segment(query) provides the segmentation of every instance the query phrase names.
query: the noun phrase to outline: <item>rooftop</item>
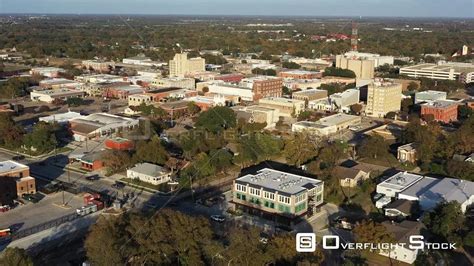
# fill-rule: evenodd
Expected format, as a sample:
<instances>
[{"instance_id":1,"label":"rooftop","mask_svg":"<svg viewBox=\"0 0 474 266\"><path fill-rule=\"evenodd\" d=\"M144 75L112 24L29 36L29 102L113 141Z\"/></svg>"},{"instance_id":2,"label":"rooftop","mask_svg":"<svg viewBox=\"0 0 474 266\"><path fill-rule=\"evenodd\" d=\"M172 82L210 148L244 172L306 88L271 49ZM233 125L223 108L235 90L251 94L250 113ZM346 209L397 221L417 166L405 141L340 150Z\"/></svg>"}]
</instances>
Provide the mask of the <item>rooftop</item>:
<instances>
[{"instance_id":1,"label":"rooftop","mask_svg":"<svg viewBox=\"0 0 474 266\"><path fill-rule=\"evenodd\" d=\"M410 187L402 192L401 194L413 197L422 198L426 200L436 201L440 201L444 200L449 202L452 201L457 201L463 203L467 200L474 195L474 182L463 180L451 178L445 178L441 179L430 177L424 177L421 181Z\"/></svg>"},{"instance_id":2,"label":"rooftop","mask_svg":"<svg viewBox=\"0 0 474 266\"><path fill-rule=\"evenodd\" d=\"M236 183L242 183L259 188L261 187L266 190L271 191L277 191L284 194L291 195L299 193L306 190L308 187L312 187L324 184L319 180L297 175L275 170L268 168L266 168L259 171L255 175L251 174L246 175L236 179Z\"/></svg>"},{"instance_id":3,"label":"rooftop","mask_svg":"<svg viewBox=\"0 0 474 266\"><path fill-rule=\"evenodd\" d=\"M404 69L408 70L429 71L448 72L452 69L456 72L460 73L465 72L474 72L474 64L465 63L449 62L441 62L437 64L425 63L401 68L401 70L405 70Z\"/></svg>"},{"instance_id":4,"label":"rooftop","mask_svg":"<svg viewBox=\"0 0 474 266\"><path fill-rule=\"evenodd\" d=\"M9 172L18 170L19 169L26 169L30 168L26 165L10 160L6 161L0 162L0 175L5 173L9 173Z\"/></svg>"},{"instance_id":5,"label":"rooftop","mask_svg":"<svg viewBox=\"0 0 474 266\"><path fill-rule=\"evenodd\" d=\"M402 150L411 151L416 149L414 143L409 143L398 147L398 150Z\"/></svg>"},{"instance_id":6,"label":"rooftop","mask_svg":"<svg viewBox=\"0 0 474 266\"><path fill-rule=\"evenodd\" d=\"M326 117L322 118L317 122L321 124L321 125L330 126L337 125L343 123L344 123L357 119L362 119L358 116L351 115L340 113Z\"/></svg>"},{"instance_id":7,"label":"rooftop","mask_svg":"<svg viewBox=\"0 0 474 266\"><path fill-rule=\"evenodd\" d=\"M419 235L423 225L419 222L404 220L403 222L399 223L394 223L387 221L382 223L387 230L385 230L389 233L393 234L394 237L396 242L401 243L409 243L409 237L413 235Z\"/></svg>"},{"instance_id":8,"label":"rooftop","mask_svg":"<svg viewBox=\"0 0 474 266\"><path fill-rule=\"evenodd\" d=\"M287 71L282 71L279 73L292 74L302 74L300 75L309 74L318 74L321 72L315 71L299 70L285 70Z\"/></svg>"},{"instance_id":9,"label":"rooftop","mask_svg":"<svg viewBox=\"0 0 474 266\"><path fill-rule=\"evenodd\" d=\"M316 89L312 88L314 89L309 89L296 92L293 93L293 95L311 95L317 93L326 92L327 94L327 91L326 90Z\"/></svg>"},{"instance_id":10,"label":"rooftop","mask_svg":"<svg viewBox=\"0 0 474 266\"><path fill-rule=\"evenodd\" d=\"M142 174L150 176L159 176L168 173L168 172L164 167L157 165L149 163L142 163L135 165L133 168L129 169L131 171Z\"/></svg>"},{"instance_id":11,"label":"rooftop","mask_svg":"<svg viewBox=\"0 0 474 266\"><path fill-rule=\"evenodd\" d=\"M411 186L415 184L423 178L423 176L406 172L400 172L390 177L381 183L376 186L381 186L389 188L400 191L402 191Z\"/></svg>"},{"instance_id":12,"label":"rooftop","mask_svg":"<svg viewBox=\"0 0 474 266\"><path fill-rule=\"evenodd\" d=\"M74 94L84 94L84 92L77 90L73 89L59 88L61 89L41 90L35 90L34 93L46 95L55 96L65 95Z\"/></svg>"},{"instance_id":13,"label":"rooftop","mask_svg":"<svg viewBox=\"0 0 474 266\"><path fill-rule=\"evenodd\" d=\"M441 109L453 106L454 105L458 105L459 103L455 101L447 100L437 100L435 101L422 104L422 106L427 106L433 108L439 108Z\"/></svg>"}]
</instances>

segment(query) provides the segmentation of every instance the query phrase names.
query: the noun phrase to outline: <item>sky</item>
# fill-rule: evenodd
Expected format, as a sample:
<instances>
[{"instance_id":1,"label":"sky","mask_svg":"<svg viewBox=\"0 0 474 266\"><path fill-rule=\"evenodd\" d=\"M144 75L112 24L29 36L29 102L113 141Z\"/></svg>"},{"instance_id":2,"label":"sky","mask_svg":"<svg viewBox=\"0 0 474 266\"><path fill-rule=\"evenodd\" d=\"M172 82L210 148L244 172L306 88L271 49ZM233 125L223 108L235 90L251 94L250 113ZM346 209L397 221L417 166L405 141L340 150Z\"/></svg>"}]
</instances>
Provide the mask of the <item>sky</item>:
<instances>
[{"instance_id":1,"label":"sky","mask_svg":"<svg viewBox=\"0 0 474 266\"><path fill-rule=\"evenodd\" d=\"M77 14L147 14L198 15L234 15L297 16L371 16L394 17L451 17L474 18L474 0L0 0L0 13Z\"/></svg>"}]
</instances>

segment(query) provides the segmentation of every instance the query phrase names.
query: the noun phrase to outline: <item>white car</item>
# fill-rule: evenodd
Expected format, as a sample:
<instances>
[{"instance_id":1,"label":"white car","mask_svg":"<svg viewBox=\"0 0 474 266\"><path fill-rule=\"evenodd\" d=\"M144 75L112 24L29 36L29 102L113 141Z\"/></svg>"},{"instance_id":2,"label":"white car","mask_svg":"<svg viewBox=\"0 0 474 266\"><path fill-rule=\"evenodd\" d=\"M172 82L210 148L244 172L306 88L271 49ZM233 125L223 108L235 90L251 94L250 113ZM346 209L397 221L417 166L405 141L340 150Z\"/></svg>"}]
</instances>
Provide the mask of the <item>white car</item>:
<instances>
[{"instance_id":1,"label":"white car","mask_svg":"<svg viewBox=\"0 0 474 266\"><path fill-rule=\"evenodd\" d=\"M211 215L211 220L221 223L225 221L225 216L221 215Z\"/></svg>"}]
</instances>

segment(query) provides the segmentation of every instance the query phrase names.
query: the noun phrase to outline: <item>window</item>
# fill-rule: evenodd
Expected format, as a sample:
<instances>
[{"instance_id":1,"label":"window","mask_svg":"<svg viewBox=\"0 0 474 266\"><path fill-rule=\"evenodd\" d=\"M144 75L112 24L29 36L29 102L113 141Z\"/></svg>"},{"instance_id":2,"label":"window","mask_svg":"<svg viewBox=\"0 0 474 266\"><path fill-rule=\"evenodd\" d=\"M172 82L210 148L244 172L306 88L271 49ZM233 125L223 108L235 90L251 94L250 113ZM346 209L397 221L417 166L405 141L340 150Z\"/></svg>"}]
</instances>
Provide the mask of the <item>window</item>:
<instances>
[{"instance_id":1,"label":"window","mask_svg":"<svg viewBox=\"0 0 474 266\"><path fill-rule=\"evenodd\" d=\"M301 193L303 194L300 194L295 197L295 202L298 203L303 201L306 200L306 193Z\"/></svg>"},{"instance_id":2,"label":"window","mask_svg":"<svg viewBox=\"0 0 474 266\"><path fill-rule=\"evenodd\" d=\"M287 204L290 204L290 197L282 196L284 195L279 195L279 202Z\"/></svg>"},{"instance_id":3,"label":"window","mask_svg":"<svg viewBox=\"0 0 474 266\"><path fill-rule=\"evenodd\" d=\"M246 192L246 187L245 185L237 184L236 185L236 189L237 191Z\"/></svg>"},{"instance_id":4,"label":"window","mask_svg":"<svg viewBox=\"0 0 474 266\"><path fill-rule=\"evenodd\" d=\"M260 196L260 189L257 189L250 187L249 191L250 193L251 194L256 196Z\"/></svg>"},{"instance_id":5,"label":"window","mask_svg":"<svg viewBox=\"0 0 474 266\"><path fill-rule=\"evenodd\" d=\"M270 192L264 191L263 194L264 198L272 200L276 199L275 198L275 194Z\"/></svg>"}]
</instances>

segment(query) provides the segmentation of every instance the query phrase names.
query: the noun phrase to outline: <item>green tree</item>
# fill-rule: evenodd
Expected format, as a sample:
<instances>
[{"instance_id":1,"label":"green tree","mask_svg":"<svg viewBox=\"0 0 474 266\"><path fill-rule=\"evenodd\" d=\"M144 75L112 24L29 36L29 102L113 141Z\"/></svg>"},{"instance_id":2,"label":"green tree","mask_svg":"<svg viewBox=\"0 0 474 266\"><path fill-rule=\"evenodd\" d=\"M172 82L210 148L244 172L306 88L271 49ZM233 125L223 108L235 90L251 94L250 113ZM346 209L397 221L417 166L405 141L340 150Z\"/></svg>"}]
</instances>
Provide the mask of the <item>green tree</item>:
<instances>
[{"instance_id":1,"label":"green tree","mask_svg":"<svg viewBox=\"0 0 474 266\"><path fill-rule=\"evenodd\" d=\"M110 175L126 170L128 167L132 165L131 157L130 156L128 152L122 151L114 151L110 150L112 151L107 151L103 156L103 161L107 169L107 174Z\"/></svg>"},{"instance_id":2,"label":"green tree","mask_svg":"<svg viewBox=\"0 0 474 266\"><path fill-rule=\"evenodd\" d=\"M5 147L9 149L14 149L20 147L24 133L21 127L17 126L14 121L11 115L7 113L0 113L0 145Z\"/></svg>"},{"instance_id":3,"label":"green tree","mask_svg":"<svg viewBox=\"0 0 474 266\"><path fill-rule=\"evenodd\" d=\"M201 111L200 107L195 104L195 102L189 102L187 106L188 112L189 114L194 115L200 112Z\"/></svg>"},{"instance_id":4,"label":"green tree","mask_svg":"<svg viewBox=\"0 0 474 266\"><path fill-rule=\"evenodd\" d=\"M354 227L353 233L356 241L363 243L394 243L395 241L393 234L388 233L386 227L381 224L371 221L365 220Z\"/></svg>"},{"instance_id":5,"label":"green tree","mask_svg":"<svg viewBox=\"0 0 474 266\"><path fill-rule=\"evenodd\" d=\"M354 104L350 106L351 112L355 114L360 114L360 113L362 110L363 106L360 104Z\"/></svg>"},{"instance_id":6,"label":"green tree","mask_svg":"<svg viewBox=\"0 0 474 266\"><path fill-rule=\"evenodd\" d=\"M389 153L389 147L388 143L386 143L383 137L377 134L373 134L375 135L368 136L362 143L358 150L358 152L359 156L367 158L372 158L376 159L381 157L385 157L390 154Z\"/></svg>"},{"instance_id":7,"label":"green tree","mask_svg":"<svg viewBox=\"0 0 474 266\"><path fill-rule=\"evenodd\" d=\"M283 62L282 65L283 68L294 69L300 69L301 67L302 66L298 64L293 62Z\"/></svg>"},{"instance_id":8,"label":"green tree","mask_svg":"<svg viewBox=\"0 0 474 266\"><path fill-rule=\"evenodd\" d=\"M11 266L33 266L33 262L31 257L28 255L24 249L16 248L7 248L4 252L3 256L0 256L0 265Z\"/></svg>"},{"instance_id":9,"label":"green tree","mask_svg":"<svg viewBox=\"0 0 474 266\"><path fill-rule=\"evenodd\" d=\"M217 150L212 150L209 154L210 160L210 164L215 167L217 171L221 171L225 172L227 168L228 168L232 165L232 161L233 157L231 153L225 149L221 149Z\"/></svg>"},{"instance_id":10,"label":"green tree","mask_svg":"<svg viewBox=\"0 0 474 266\"><path fill-rule=\"evenodd\" d=\"M446 203L442 203L435 208L433 212L430 212L424 217L423 222L432 233L438 236L443 240L458 243L462 243L462 238L463 230L465 230L465 218L461 210L460 204L456 201Z\"/></svg>"},{"instance_id":11,"label":"green tree","mask_svg":"<svg viewBox=\"0 0 474 266\"><path fill-rule=\"evenodd\" d=\"M70 107L75 107L83 105L85 103L84 99L77 97L71 97L73 98L69 98L64 102Z\"/></svg>"},{"instance_id":12,"label":"green tree","mask_svg":"<svg viewBox=\"0 0 474 266\"><path fill-rule=\"evenodd\" d=\"M350 70L346 69L339 68L333 67L327 67L324 71L323 75L326 76L335 76L342 77L355 78L356 76L354 72Z\"/></svg>"},{"instance_id":13,"label":"green tree","mask_svg":"<svg viewBox=\"0 0 474 266\"><path fill-rule=\"evenodd\" d=\"M235 127L237 122L236 120L236 116L233 110L227 107L217 106L219 107L213 107L206 111L201 113L198 117L196 122L196 126L203 128L210 132L215 133L221 132L226 129Z\"/></svg>"},{"instance_id":14,"label":"green tree","mask_svg":"<svg viewBox=\"0 0 474 266\"><path fill-rule=\"evenodd\" d=\"M314 158L318 153L320 146L320 140L314 137L307 133L296 133L289 138L285 142L283 154L284 154L288 163L292 165L298 166L298 167Z\"/></svg>"},{"instance_id":15,"label":"green tree","mask_svg":"<svg viewBox=\"0 0 474 266\"><path fill-rule=\"evenodd\" d=\"M34 150L35 152L40 154L52 151L57 145L56 132L57 128L53 125L41 122L35 125L32 132L25 135L23 139L23 146L30 150Z\"/></svg>"},{"instance_id":16,"label":"green tree","mask_svg":"<svg viewBox=\"0 0 474 266\"><path fill-rule=\"evenodd\" d=\"M164 146L163 146L159 137L155 135L151 140L147 142L143 141L137 144L135 155L134 153L132 162L147 162L155 164L163 165L167 162L168 158L168 154Z\"/></svg>"}]
</instances>

